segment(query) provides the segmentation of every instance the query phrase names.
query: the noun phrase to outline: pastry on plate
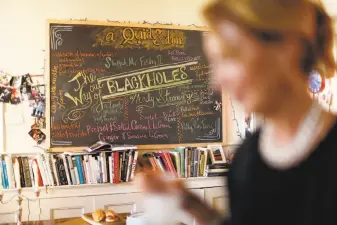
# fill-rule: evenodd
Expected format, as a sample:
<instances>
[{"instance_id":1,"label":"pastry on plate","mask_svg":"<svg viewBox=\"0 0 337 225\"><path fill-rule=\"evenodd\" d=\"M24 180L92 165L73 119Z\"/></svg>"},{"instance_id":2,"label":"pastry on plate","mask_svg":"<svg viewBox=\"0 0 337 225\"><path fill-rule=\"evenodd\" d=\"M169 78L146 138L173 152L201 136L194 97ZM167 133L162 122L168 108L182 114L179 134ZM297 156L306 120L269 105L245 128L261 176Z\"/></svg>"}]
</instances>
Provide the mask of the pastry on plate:
<instances>
[{"instance_id":1,"label":"pastry on plate","mask_svg":"<svg viewBox=\"0 0 337 225\"><path fill-rule=\"evenodd\" d=\"M117 214L112 210L106 210L105 213L105 221L108 222L114 222L119 220L119 218Z\"/></svg>"},{"instance_id":2,"label":"pastry on plate","mask_svg":"<svg viewBox=\"0 0 337 225\"><path fill-rule=\"evenodd\" d=\"M103 210L102 209L99 209L95 210L92 214L92 218L93 216L94 221L98 222L102 221L105 217L105 214Z\"/></svg>"}]
</instances>

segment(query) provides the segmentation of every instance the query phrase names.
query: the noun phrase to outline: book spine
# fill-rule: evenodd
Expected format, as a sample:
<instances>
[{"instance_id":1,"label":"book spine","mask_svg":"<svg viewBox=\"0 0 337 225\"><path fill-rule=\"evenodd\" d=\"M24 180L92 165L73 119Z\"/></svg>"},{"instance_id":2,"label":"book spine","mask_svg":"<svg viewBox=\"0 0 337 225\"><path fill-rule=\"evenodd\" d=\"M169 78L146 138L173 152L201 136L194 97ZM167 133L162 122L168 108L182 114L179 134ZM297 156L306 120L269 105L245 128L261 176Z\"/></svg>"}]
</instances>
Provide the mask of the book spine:
<instances>
[{"instance_id":1,"label":"book spine","mask_svg":"<svg viewBox=\"0 0 337 225\"><path fill-rule=\"evenodd\" d=\"M17 159L18 159L20 174L20 185L23 189L25 187L24 176L24 172L22 160L22 157L18 157Z\"/></svg>"},{"instance_id":2,"label":"book spine","mask_svg":"<svg viewBox=\"0 0 337 225\"><path fill-rule=\"evenodd\" d=\"M131 150L130 150L128 155L127 168L126 177L126 181L127 183L130 179L130 177L132 166L131 162L132 164L133 152L135 151Z\"/></svg>"},{"instance_id":3,"label":"book spine","mask_svg":"<svg viewBox=\"0 0 337 225\"><path fill-rule=\"evenodd\" d=\"M106 161L107 163L106 154L105 152L102 152L101 158L103 177L103 183L107 183L108 181L107 166Z\"/></svg>"},{"instance_id":4,"label":"book spine","mask_svg":"<svg viewBox=\"0 0 337 225\"><path fill-rule=\"evenodd\" d=\"M57 187L58 186L60 186L59 176L58 172L56 168L56 161L54 156L52 154L50 160L51 158L51 160L53 172L55 179Z\"/></svg>"},{"instance_id":5,"label":"book spine","mask_svg":"<svg viewBox=\"0 0 337 225\"><path fill-rule=\"evenodd\" d=\"M32 187L31 177L30 176L30 172L28 160L28 157L23 157L23 164L24 170L24 174L25 180L24 178L25 184L25 186L28 187Z\"/></svg>"},{"instance_id":6,"label":"book spine","mask_svg":"<svg viewBox=\"0 0 337 225\"><path fill-rule=\"evenodd\" d=\"M101 159L99 156L96 158L92 157L92 163L94 168L93 171L93 176L94 182L95 184L100 183L102 183L103 179L103 171Z\"/></svg>"},{"instance_id":7,"label":"book spine","mask_svg":"<svg viewBox=\"0 0 337 225\"><path fill-rule=\"evenodd\" d=\"M156 154L158 154L159 155L163 162L166 170L168 172L172 172L168 162L164 154L165 153L160 152Z\"/></svg>"},{"instance_id":8,"label":"book spine","mask_svg":"<svg viewBox=\"0 0 337 225\"><path fill-rule=\"evenodd\" d=\"M71 184L71 179L70 177L68 165L66 156L64 155L62 155L62 158L64 166L65 174L66 174L67 184L71 185L72 183Z\"/></svg>"},{"instance_id":9,"label":"book spine","mask_svg":"<svg viewBox=\"0 0 337 225\"><path fill-rule=\"evenodd\" d=\"M112 183L113 183L113 156L109 156L108 158L109 164L108 162L109 168L109 182Z\"/></svg>"},{"instance_id":10,"label":"book spine","mask_svg":"<svg viewBox=\"0 0 337 225\"><path fill-rule=\"evenodd\" d=\"M21 188L20 172L20 170L19 163L17 158L15 158L14 161L13 167L14 171L15 183L15 187L19 189ZM1 171L0 172L1 175ZM0 169L1 170L1 167Z\"/></svg>"},{"instance_id":11,"label":"book spine","mask_svg":"<svg viewBox=\"0 0 337 225\"><path fill-rule=\"evenodd\" d=\"M180 174L181 178L184 178L185 176L185 162L184 157L185 159L184 149L180 149L179 151L180 155Z\"/></svg>"},{"instance_id":12,"label":"book spine","mask_svg":"<svg viewBox=\"0 0 337 225\"><path fill-rule=\"evenodd\" d=\"M184 177L187 178L188 178L188 152L187 148L184 148Z\"/></svg>"},{"instance_id":13,"label":"book spine","mask_svg":"<svg viewBox=\"0 0 337 225\"><path fill-rule=\"evenodd\" d=\"M119 153L117 152L113 152L114 156L114 182L112 183L119 183Z\"/></svg>"},{"instance_id":14,"label":"book spine","mask_svg":"<svg viewBox=\"0 0 337 225\"><path fill-rule=\"evenodd\" d=\"M93 183L92 178L91 170L90 165L89 156L84 156L85 164L86 175L88 183L88 184L92 184Z\"/></svg>"},{"instance_id":15,"label":"book spine","mask_svg":"<svg viewBox=\"0 0 337 225\"><path fill-rule=\"evenodd\" d=\"M72 161L71 156L68 156L66 157L68 162L70 174L71 183L74 185L76 185L76 180L75 176L74 167Z\"/></svg>"},{"instance_id":16,"label":"book spine","mask_svg":"<svg viewBox=\"0 0 337 225\"><path fill-rule=\"evenodd\" d=\"M84 179L83 175L84 176L82 168L82 165L80 156L75 156L77 171L78 169L78 173L80 184L84 184L85 183Z\"/></svg>"},{"instance_id":17,"label":"book spine","mask_svg":"<svg viewBox=\"0 0 337 225\"><path fill-rule=\"evenodd\" d=\"M203 172L203 176L206 177L207 176L206 171L208 159L208 151L207 149L204 153L205 158L204 156Z\"/></svg>"},{"instance_id":18,"label":"book spine","mask_svg":"<svg viewBox=\"0 0 337 225\"><path fill-rule=\"evenodd\" d=\"M192 152L191 157L191 177L195 177L195 149L192 149L191 154Z\"/></svg>"},{"instance_id":19,"label":"book spine","mask_svg":"<svg viewBox=\"0 0 337 225\"><path fill-rule=\"evenodd\" d=\"M44 162L46 169L48 177L49 183L49 185L54 186L55 184L53 176L53 173L51 167L50 156L49 154L45 154L43 158L44 158Z\"/></svg>"},{"instance_id":20,"label":"book spine","mask_svg":"<svg viewBox=\"0 0 337 225\"><path fill-rule=\"evenodd\" d=\"M76 166L75 165L74 169L76 184L77 185L81 184L80 183L78 174L78 170Z\"/></svg>"},{"instance_id":21,"label":"book spine","mask_svg":"<svg viewBox=\"0 0 337 225\"><path fill-rule=\"evenodd\" d=\"M14 176L13 165L11 156L7 156L9 155L5 156L5 159L7 167L8 182L8 186L10 190L11 189L15 188L15 181Z\"/></svg>"},{"instance_id":22,"label":"book spine","mask_svg":"<svg viewBox=\"0 0 337 225\"><path fill-rule=\"evenodd\" d=\"M66 174L65 166L64 165L63 158L61 155L58 159L57 157L57 162L59 170L60 177L60 181L62 185L67 185L69 184L68 181Z\"/></svg>"},{"instance_id":23,"label":"book spine","mask_svg":"<svg viewBox=\"0 0 337 225\"><path fill-rule=\"evenodd\" d=\"M214 165L209 165L209 169L224 169L229 168L227 164L212 164Z\"/></svg>"},{"instance_id":24,"label":"book spine","mask_svg":"<svg viewBox=\"0 0 337 225\"><path fill-rule=\"evenodd\" d=\"M207 177L215 177L222 176L226 176L228 172L217 172L213 173L209 173L208 172Z\"/></svg>"},{"instance_id":25,"label":"book spine","mask_svg":"<svg viewBox=\"0 0 337 225\"><path fill-rule=\"evenodd\" d=\"M39 187L40 185L39 186L38 170L38 166L37 164L33 159L32 166L34 177L34 184L33 186L35 187Z\"/></svg>"},{"instance_id":26,"label":"book spine","mask_svg":"<svg viewBox=\"0 0 337 225\"><path fill-rule=\"evenodd\" d=\"M230 170L227 168L225 169L208 169L208 173L218 173L227 172Z\"/></svg>"},{"instance_id":27,"label":"book spine","mask_svg":"<svg viewBox=\"0 0 337 225\"><path fill-rule=\"evenodd\" d=\"M46 186L48 185L48 183L44 168L42 160L42 158L41 154L38 154L37 156L37 160L38 166L40 170L41 176L43 181L43 185Z\"/></svg>"},{"instance_id":28,"label":"book spine","mask_svg":"<svg viewBox=\"0 0 337 225\"><path fill-rule=\"evenodd\" d=\"M32 186L33 187L39 187L37 186L36 186L35 179L36 181L33 171L33 160L31 159L28 160L29 168L30 175Z\"/></svg>"},{"instance_id":29,"label":"book spine","mask_svg":"<svg viewBox=\"0 0 337 225\"><path fill-rule=\"evenodd\" d=\"M192 177L192 163L193 165L192 160L193 159L192 156L193 150L189 148L188 149L188 177Z\"/></svg>"},{"instance_id":30,"label":"book spine","mask_svg":"<svg viewBox=\"0 0 337 225\"><path fill-rule=\"evenodd\" d=\"M155 156L155 159L156 163L160 169L161 172L165 172L165 168L164 164L159 156Z\"/></svg>"},{"instance_id":31,"label":"book spine","mask_svg":"<svg viewBox=\"0 0 337 225\"><path fill-rule=\"evenodd\" d=\"M72 157L71 158L71 159L73 167L74 172L75 180L76 185L79 185L80 184L79 180L78 171L76 164L76 161L74 156Z\"/></svg>"},{"instance_id":32,"label":"book spine","mask_svg":"<svg viewBox=\"0 0 337 225\"><path fill-rule=\"evenodd\" d=\"M120 170L121 176L120 175L121 182L123 182L125 181L125 163L126 165L125 161L126 157L126 152L124 151L122 152L121 153L121 166L120 164L121 172Z\"/></svg>"},{"instance_id":33,"label":"book spine","mask_svg":"<svg viewBox=\"0 0 337 225\"><path fill-rule=\"evenodd\" d=\"M35 175L33 176L37 179L35 179L36 186L42 187L43 186L44 186L42 177L38 164L37 159L33 159L33 167L37 168L36 169L36 173L34 169L33 171Z\"/></svg>"},{"instance_id":34,"label":"book spine","mask_svg":"<svg viewBox=\"0 0 337 225\"><path fill-rule=\"evenodd\" d=\"M200 174L199 175L200 170L199 165L200 167L200 153L199 149L194 150L196 151L195 154L196 152L195 157L195 168L194 166L195 170L195 175L197 178Z\"/></svg>"},{"instance_id":35,"label":"book spine","mask_svg":"<svg viewBox=\"0 0 337 225\"><path fill-rule=\"evenodd\" d=\"M95 162L97 162L90 154L88 157L89 161L88 159L88 171L91 183L92 184L97 184L98 178L99 176L97 175L98 171L98 164Z\"/></svg>"},{"instance_id":36,"label":"book spine","mask_svg":"<svg viewBox=\"0 0 337 225\"><path fill-rule=\"evenodd\" d=\"M165 152L164 155L166 158L168 162L168 164L172 173L175 177L178 177L177 171L175 170L173 162L171 156L168 152Z\"/></svg>"},{"instance_id":37,"label":"book spine","mask_svg":"<svg viewBox=\"0 0 337 225\"><path fill-rule=\"evenodd\" d=\"M110 174L111 174L110 162L109 157L111 157L111 153L106 153L105 159L106 159L105 163L106 167L107 179L107 183L110 183L111 182L111 178Z\"/></svg>"},{"instance_id":38,"label":"book spine","mask_svg":"<svg viewBox=\"0 0 337 225\"><path fill-rule=\"evenodd\" d=\"M82 163L82 167L84 178L85 184L89 184L89 181L87 175L86 163L84 157L83 158Z\"/></svg>"},{"instance_id":39,"label":"book spine","mask_svg":"<svg viewBox=\"0 0 337 225\"><path fill-rule=\"evenodd\" d=\"M99 183L103 183L104 173L103 162L103 158L101 154L100 155L99 154L95 160L94 159L95 171L95 180Z\"/></svg>"},{"instance_id":40,"label":"book spine","mask_svg":"<svg viewBox=\"0 0 337 225\"><path fill-rule=\"evenodd\" d=\"M47 184L45 185L51 185L50 176L49 171L48 173L47 165L44 155L41 155L42 161L42 168L39 169L42 170L43 170L46 177L46 180Z\"/></svg>"},{"instance_id":41,"label":"book spine","mask_svg":"<svg viewBox=\"0 0 337 225\"><path fill-rule=\"evenodd\" d=\"M6 165L5 161L2 161L2 167L3 165L2 169L3 167L2 171L3 169L4 183L3 181L4 185L4 189L8 189L9 187L8 183L8 179Z\"/></svg>"},{"instance_id":42,"label":"book spine","mask_svg":"<svg viewBox=\"0 0 337 225\"><path fill-rule=\"evenodd\" d=\"M1 155L0 156L0 190L1 192L4 187L4 179L3 168L2 164Z\"/></svg>"},{"instance_id":43,"label":"book spine","mask_svg":"<svg viewBox=\"0 0 337 225\"><path fill-rule=\"evenodd\" d=\"M55 174L54 166L53 155L49 154L47 154L47 158L48 166L50 173L52 184L53 186L57 186L58 185L57 182L57 174Z\"/></svg>"}]
</instances>

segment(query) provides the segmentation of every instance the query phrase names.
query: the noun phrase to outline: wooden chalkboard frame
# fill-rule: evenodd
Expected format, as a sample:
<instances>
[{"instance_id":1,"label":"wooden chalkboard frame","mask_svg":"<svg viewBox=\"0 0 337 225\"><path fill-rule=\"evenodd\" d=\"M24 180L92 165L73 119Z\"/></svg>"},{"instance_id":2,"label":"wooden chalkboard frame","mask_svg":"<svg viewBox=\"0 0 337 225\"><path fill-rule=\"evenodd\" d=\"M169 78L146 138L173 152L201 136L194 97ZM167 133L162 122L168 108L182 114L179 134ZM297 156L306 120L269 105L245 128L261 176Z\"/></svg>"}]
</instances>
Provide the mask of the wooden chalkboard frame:
<instances>
[{"instance_id":1,"label":"wooden chalkboard frame","mask_svg":"<svg viewBox=\"0 0 337 225\"><path fill-rule=\"evenodd\" d=\"M209 29L205 27L200 27L193 25L189 26L171 25L160 24L142 23L136 23L114 22L101 21L79 20L47 20L47 33L46 38L47 36L46 57L45 77L46 79L46 120L46 134L48 138L46 140L46 144L48 151L53 152L70 152L79 151L88 146L78 147L63 147L51 148L51 144L50 131L51 127L50 116L50 103L49 105L50 97L50 24L54 24L75 25L89 25L112 26L120 26L139 27L150 28L173 29L188 30L205 31L209 31ZM173 144L151 145L137 145L138 150L162 150L171 149L179 146L204 147L213 144L217 144L226 145L226 117L227 113L226 109L227 107L225 99L226 99L225 91L222 91L222 138L222 142L206 143L191 143Z\"/></svg>"}]
</instances>

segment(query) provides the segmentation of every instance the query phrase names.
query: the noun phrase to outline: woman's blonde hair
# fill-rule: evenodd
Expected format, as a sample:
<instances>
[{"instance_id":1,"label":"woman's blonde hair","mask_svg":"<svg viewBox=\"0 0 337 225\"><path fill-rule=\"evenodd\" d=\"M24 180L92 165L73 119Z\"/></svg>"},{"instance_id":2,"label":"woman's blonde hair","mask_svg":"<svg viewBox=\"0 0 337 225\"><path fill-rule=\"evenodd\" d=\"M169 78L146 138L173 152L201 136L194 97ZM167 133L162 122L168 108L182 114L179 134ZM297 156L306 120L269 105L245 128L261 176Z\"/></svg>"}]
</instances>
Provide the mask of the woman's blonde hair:
<instances>
[{"instance_id":1,"label":"woman's blonde hair","mask_svg":"<svg viewBox=\"0 0 337 225\"><path fill-rule=\"evenodd\" d=\"M306 73L310 72L314 69L318 69L324 72L327 77L332 77L336 70L336 64L333 53L334 45L334 37L333 20L327 13L322 4L308 0L213 0L204 7L202 12L205 19L212 30L217 31L217 27L219 23L225 20L230 20L236 23L239 23L249 29L261 34L267 40L271 37L289 33L298 34L303 41L304 53L301 66Z\"/></svg>"}]
</instances>

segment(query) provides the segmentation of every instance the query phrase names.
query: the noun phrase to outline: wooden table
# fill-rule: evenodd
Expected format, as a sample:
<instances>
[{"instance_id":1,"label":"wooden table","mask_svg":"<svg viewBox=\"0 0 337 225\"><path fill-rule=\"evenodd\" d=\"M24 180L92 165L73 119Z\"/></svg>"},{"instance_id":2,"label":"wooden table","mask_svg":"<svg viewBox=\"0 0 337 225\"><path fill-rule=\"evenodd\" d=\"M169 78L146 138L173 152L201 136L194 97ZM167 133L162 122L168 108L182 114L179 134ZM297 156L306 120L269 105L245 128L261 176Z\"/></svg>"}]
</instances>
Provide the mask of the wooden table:
<instances>
[{"instance_id":1,"label":"wooden table","mask_svg":"<svg viewBox=\"0 0 337 225\"><path fill-rule=\"evenodd\" d=\"M70 218L68 219L61 219L51 220L37 221L27 222L23 222L22 225L87 225L89 224L82 219L80 218ZM10 224L5 224L8 225L16 225L16 223L12 223Z\"/></svg>"},{"instance_id":2,"label":"wooden table","mask_svg":"<svg viewBox=\"0 0 337 225\"><path fill-rule=\"evenodd\" d=\"M27 222L23 222L22 225L88 225L90 224L86 222L81 218L68 218L66 219L59 219L53 220L37 221ZM10 224L1 224L4 225L16 225L16 223L12 223Z\"/></svg>"}]
</instances>

